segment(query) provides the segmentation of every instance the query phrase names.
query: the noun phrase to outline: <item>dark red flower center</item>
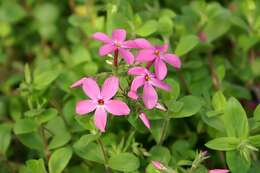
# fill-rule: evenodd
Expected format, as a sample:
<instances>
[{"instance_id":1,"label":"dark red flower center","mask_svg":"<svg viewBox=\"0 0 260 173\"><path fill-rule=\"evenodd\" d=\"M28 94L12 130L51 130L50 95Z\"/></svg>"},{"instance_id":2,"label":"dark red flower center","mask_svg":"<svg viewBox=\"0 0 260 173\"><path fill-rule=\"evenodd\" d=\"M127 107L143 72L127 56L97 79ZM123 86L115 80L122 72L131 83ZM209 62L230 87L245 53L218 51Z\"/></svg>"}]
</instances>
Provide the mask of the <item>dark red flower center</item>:
<instances>
[{"instance_id":1,"label":"dark red flower center","mask_svg":"<svg viewBox=\"0 0 260 173\"><path fill-rule=\"evenodd\" d=\"M98 102L99 105L104 105L104 100L103 99L99 99Z\"/></svg>"},{"instance_id":2,"label":"dark red flower center","mask_svg":"<svg viewBox=\"0 0 260 173\"><path fill-rule=\"evenodd\" d=\"M160 51L159 50L155 50L154 53L155 55L159 56L160 55Z\"/></svg>"},{"instance_id":3,"label":"dark red flower center","mask_svg":"<svg viewBox=\"0 0 260 173\"><path fill-rule=\"evenodd\" d=\"M147 75L145 75L145 81L149 81L150 79L151 78Z\"/></svg>"}]
</instances>

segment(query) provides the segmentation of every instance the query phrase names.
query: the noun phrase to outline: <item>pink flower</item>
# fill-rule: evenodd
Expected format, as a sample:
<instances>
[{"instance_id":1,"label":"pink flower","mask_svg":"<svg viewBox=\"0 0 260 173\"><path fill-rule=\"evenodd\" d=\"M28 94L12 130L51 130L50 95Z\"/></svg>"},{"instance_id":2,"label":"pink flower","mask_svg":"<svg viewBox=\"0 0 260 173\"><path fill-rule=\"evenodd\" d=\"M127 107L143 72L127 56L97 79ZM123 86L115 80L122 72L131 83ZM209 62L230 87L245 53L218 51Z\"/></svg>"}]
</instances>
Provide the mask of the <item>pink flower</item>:
<instances>
[{"instance_id":1,"label":"pink flower","mask_svg":"<svg viewBox=\"0 0 260 173\"><path fill-rule=\"evenodd\" d=\"M209 173L228 173L230 171L226 169L215 169L213 170L209 170Z\"/></svg>"},{"instance_id":2,"label":"pink flower","mask_svg":"<svg viewBox=\"0 0 260 173\"><path fill-rule=\"evenodd\" d=\"M82 83L78 81L76 83L81 83L82 86L85 93L90 99L82 100L77 103L76 108L76 112L81 115L86 114L95 110L94 119L95 126L102 132L106 131L105 130L107 118L107 112L117 116L126 115L130 113L130 109L129 108L125 103L119 100L112 100L111 98L115 95L117 91L119 86L119 82L118 78L112 76L112 77L107 78L104 83L101 90L100 89L96 82L96 81L91 78L85 78Z\"/></svg>"},{"instance_id":3,"label":"pink flower","mask_svg":"<svg viewBox=\"0 0 260 173\"><path fill-rule=\"evenodd\" d=\"M150 129L150 124L149 120L144 112L141 112L139 115L139 117L142 121L145 126L149 129Z\"/></svg>"},{"instance_id":4,"label":"pink flower","mask_svg":"<svg viewBox=\"0 0 260 173\"><path fill-rule=\"evenodd\" d=\"M115 29L112 33L112 38L109 38L106 34L99 32L94 33L93 38L93 39L98 40L104 43L104 44L101 48L100 46L99 52L100 56L103 56L108 54L112 52L119 52L119 55L125 59L125 60L128 64L132 64L134 62L134 58L133 54L129 51L129 49L135 47L135 45L133 41L129 40L130 41L125 41L126 35L126 31L123 29Z\"/></svg>"},{"instance_id":5,"label":"pink flower","mask_svg":"<svg viewBox=\"0 0 260 173\"><path fill-rule=\"evenodd\" d=\"M153 161L151 162L154 167L159 170L166 170L167 169L161 162L157 161Z\"/></svg>"},{"instance_id":6,"label":"pink flower","mask_svg":"<svg viewBox=\"0 0 260 173\"><path fill-rule=\"evenodd\" d=\"M73 83L70 87L71 88L81 87L83 84L83 82L88 78L84 77L79 80Z\"/></svg>"},{"instance_id":7,"label":"pink flower","mask_svg":"<svg viewBox=\"0 0 260 173\"><path fill-rule=\"evenodd\" d=\"M180 68L181 64L181 62L178 56L174 54L167 53L168 47L168 45L166 44L162 46L157 46L159 45L154 46L150 44L147 40L143 39L138 39L134 40L137 46L138 47L143 49L141 50L140 50L136 57L136 60L140 62L153 62L154 64L156 77L161 80L164 79L167 74L167 67L165 63L166 62L176 68Z\"/></svg>"},{"instance_id":8,"label":"pink flower","mask_svg":"<svg viewBox=\"0 0 260 173\"><path fill-rule=\"evenodd\" d=\"M133 75L137 75L132 82L130 91L128 94L129 97L133 99L137 99L138 98L137 91L138 88L144 85L143 89L143 93L142 97L144 102L144 105L149 109L151 109L156 105L158 98L156 91L153 87L157 87L163 89L167 91L171 90L171 87L167 84L156 78L156 76L152 73L149 72L146 68L142 67L134 67L130 69L129 68L128 74Z\"/></svg>"}]
</instances>

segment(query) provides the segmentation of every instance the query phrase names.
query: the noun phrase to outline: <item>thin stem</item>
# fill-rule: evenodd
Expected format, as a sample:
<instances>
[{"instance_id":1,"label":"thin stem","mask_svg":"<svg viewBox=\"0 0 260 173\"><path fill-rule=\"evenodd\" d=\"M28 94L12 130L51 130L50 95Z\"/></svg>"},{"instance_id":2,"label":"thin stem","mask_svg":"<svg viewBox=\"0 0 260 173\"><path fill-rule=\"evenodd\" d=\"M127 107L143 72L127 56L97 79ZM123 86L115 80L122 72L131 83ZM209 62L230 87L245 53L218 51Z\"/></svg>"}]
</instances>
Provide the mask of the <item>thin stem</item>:
<instances>
[{"instance_id":1,"label":"thin stem","mask_svg":"<svg viewBox=\"0 0 260 173\"><path fill-rule=\"evenodd\" d=\"M117 69L118 65L118 50L117 48L114 52L114 65Z\"/></svg>"},{"instance_id":2,"label":"thin stem","mask_svg":"<svg viewBox=\"0 0 260 173\"><path fill-rule=\"evenodd\" d=\"M154 62L154 60L151 61L149 61L146 66L146 69L148 69L148 71Z\"/></svg>"},{"instance_id":3,"label":"thin stem","mask_svg":"<svg viewBox=\"0 0 260 173\"><path fill-rule=\"evenodd\" d=\"M215 90L219 90L220 88L220 81L216 72L212 57L212 53L211 50L209 50L208 55L208 60L209 68L211 72L211 76L213 84Z\"/></svg>"},{"instance_id":4,"label":"thin stem","mask_svg":"<svg viewBox=\"0 0 260 173\"><path fill-rule=\"evenodd\" d=\"M41 127L41 132L44 143L44 153L47 163L48 161L50 156L50 152L48 148L48 143L45 133L43 125Z\"/></svg>"},{"instance_id":5,"label":"thin stem","mask_svg":"<svg viewBox=\"0 0 260 173\"><path fill-rule=\"evenodd\" d=\"M169 121L169 119L164 119L162 130L161 135L159 142L159 145L162 145L163 142L166 134Z\"/></svg>"},{"instance_id":6,"label":"thin stem","mask_svg":"<svg viewBox=\"0 0 260 173\"><path fill-rule=\"evenodd\" d=\"M108 161L108 156L103 143L101 139L99 138L97 141L100 146L102 153L104 157L105 162L105 166L104 164L106 171L106 173L111 173L111 171L107 165Z\"/></svg>"}]
</instances>

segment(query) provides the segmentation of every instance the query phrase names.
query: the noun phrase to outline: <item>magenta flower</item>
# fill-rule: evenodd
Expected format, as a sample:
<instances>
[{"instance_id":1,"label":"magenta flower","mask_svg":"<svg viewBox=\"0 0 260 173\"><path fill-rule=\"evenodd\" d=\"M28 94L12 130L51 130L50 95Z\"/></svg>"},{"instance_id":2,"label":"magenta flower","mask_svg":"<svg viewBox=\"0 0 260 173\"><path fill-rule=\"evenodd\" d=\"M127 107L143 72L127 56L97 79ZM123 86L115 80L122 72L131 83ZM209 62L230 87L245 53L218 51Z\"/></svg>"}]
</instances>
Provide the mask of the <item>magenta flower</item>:
<instances>
[{"instance_id":1,"label":"magenta flower","mask_svg":"<svg viewBox=\"0 0 260 173\"><path fill-rule=\"evenodd\" d=\"M215 169L213 170L209 170L209 173L228 173L230 171L226 169Z\"/></svg>"},{"instance_id":2,"label":"magenta flower","mask_svg":"<svg viewBox=\"0 0 260 173\"><path fill-rule=\"evenodd\" d=\"M128 64L132 64L134 61L134 57L132 53L128 50L134 47L134 42L130 40L129 41L125 41L126 35L126 31L123 29L115 29L112 33L112 38L110 38L105 34L100 32L94 33L93 38L93 39L98 40L104 43L104 44L99 50L99 55L102 56L106 55L112 52L117 53L115 54L119 53L120 56L125 59L125 60Z\"/></svg>"},{"instance_id":3,"label":"magenta flower","mask_svg":"<svg viewBox=\"0 0 260 173\"><path fill-rule=\"evenodd\" d=\"M178 69L181 65L181 62L178 56L174 54L167 53L168 47L168 45L166 44L162 46L157 46L159 45L154 46L150 44L147 40L143 39L138 39L134 40L137 46L138 47L142 49L143 50L140 50L136 57L136 60L140 62L149 62L154 63L156 77L161 80L164 79L167 74L167 67L165 63L166 62Z\"/></svg>"},{"instance_id":4,"label":"magenta flower","mask_svg":"<svg viewBox=\"0 0 260 173\"><path fill-rule=\"evenodd\" d=\"M138 98L137 91L139 87L144 86L143 89L143 93L142 97L144 102L144 104L148 109L152 109L156 105L158 98L156 91L153 87L157 87L163 89L167 91L171 90L171 87L167 84L156 78L156 76L152 73L149 72L146 68L142 67L134 67L130 69L129 68L128 74L133 75L137 75L132 82L130 91L128 94L129 97L133 99L137 99Z\"/></svg>"},{"instance_id":5,"label":"magenta flower","mask_svg":"<svg viewBox=\"0 0 260 173\"><path fill-rule=\"evenodd\" d=\"M166 170L167 169L161 162L157 161L153 161L151 162L154 167L159 170Z\"/></svg>"},{"instance_id":6,"label":"magenta flower","mask_svg":"<svg viewBox=\"0 0 260 173\"><path fill-rule=\"evenodd\" d=\"M149 120L144 112L141 112L139 115L139 117L142 121L145 126L149 129L150 129L150 124Z\"/></svg>"},{"instance_id":7,"label":"magenta flower","mask_svg":"<svg viewBox=\"0 0 260 173\"><path fill-rule=\"evenodd\" d=\"M110 99L115 95L117 91L119 86L119 82L118 78L112 76L106 79L102 87L101 91L96 81L91 78L83 78L80 80L76 82L76 86L78 86L82 85L84 93L91 99L82 100L77 103L76 108L76 112L81 115L86 114L95 110L94 119L95 126L102 132L106 131L105 130L107 118L107 112L111 113L113 115L119 116L123 115L127 115L131 112L130 111L129 107L123 102L119 100Z\"/></svg>"}]
</instances>

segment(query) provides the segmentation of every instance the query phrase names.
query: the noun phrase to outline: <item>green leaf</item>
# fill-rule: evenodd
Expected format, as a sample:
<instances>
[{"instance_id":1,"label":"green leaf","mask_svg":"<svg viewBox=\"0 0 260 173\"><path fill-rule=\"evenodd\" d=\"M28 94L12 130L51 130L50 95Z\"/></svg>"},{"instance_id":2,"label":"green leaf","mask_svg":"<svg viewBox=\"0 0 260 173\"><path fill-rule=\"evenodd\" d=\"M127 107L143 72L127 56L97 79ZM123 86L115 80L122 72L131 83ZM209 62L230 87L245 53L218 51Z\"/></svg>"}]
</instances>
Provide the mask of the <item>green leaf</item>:
<instances>
[{"instance_id":1,"label":"green leaf","mask_svg":"<svg viewBox=\"0 0 260 173\"><path fill-rule=\"evenodd\" d=\"M27 84L30 84L32 80L31 78L31 74L29 65L27 63L24 68L25 80Z\"/></svg>"},{"instance_id":2,"label":"green leaf","mask_svg":"<svg viewBox=\"0 0 260 173\"><path fill-rule=\"evenodd\" d=\"M181 56L187 53L193 49L199 42L199 40L197 36L193 35L186 35L181 38L179 43L178 44L176 49L175 52L178 56Z\"/></svg>"},{"instance_id":3,"label":"green leaf","mask_svg":"<svg viewBox=\"0 0 260 173\"><path fill-rule=\"evenodd\" d=\"M248 172L248 171L250 167L250 162L244 159L246 158L242 157L240 153L238 152L240 151L229 151L227 152L226 153L226 160L229 168L231 172L238 173L244 173Z\"/></svg>"},{"instance_id":4,"label":"green leaf","mask_svg":"<svg viewBox=\"0 0 260 173\"><path fill-rule=\"evenodd\" d=\"M154 146L149 152L150 154L150 158L148 159L153 160L155 160L160 161L165 164L168 164L171 158L171 154L169 150L168 149L168 148L160 146Z\"/></svg>"},{"instance_id":5,"label":"green leaf","mask_svg":"<svg viewBox=\"0 0 260 173\"><path fill-rule=\"evenodd\" d=\"M157 29L158 24L157 21L153 20L149 20L145 22L141 27L136 30L136 34L143 37L146 37L150 35L156 31Z\"/></svg>"},{"instance_id":6,"label":"green leaf","mask_svg":"<svg viewBox=\"0 0 260 173\"><path fill-rule=\"evenodd\" d=\"M49 109L44 110L41 114L36 117L37 121L42 124L43 123L45 123L51 120L57 116L58 115L58 111L56 109L52 108L47 108Z\"/></svg>"},{"instance_id":7,"label":"green leaf","mask_svg":"<svg viewBox=\"0 0 260 173\"><path fill-rule=\"evenodd\" d=\"M220 138L216 138L210 141L205 144L208 148L216 150L225 151L235 150L239 144L240 140L238 138L232 137L218 137Z\"/></svg>"},{"instance_id":8,"label":"green leaf","mask_svg":"<svg viewBox=\"0 0 260 173\"><path fill-rule=\"evenodd\" d=\"M130 153L121 153L119 154L114 155L109 159L108 163L109 167L110 167L115 170L126 172L132 172L138 169L140 165L140 162L138 158L134 155Z\"/></svg>"},{"instance_id":9,"label":"green leaf","mask_svg":"<svg viewBox=\"0 0 260 173\"><path fill-rule=\"evenodd\" d=\"M226 103L226 99L225 97L221 91L216 92L213 96L212 100L212 104L215 110L219 111L224 110L227 102Z\"/></svg>"},{"instance_id":10,"label":"green leaf","mask_svg":"<svg viewBox=\"0 0 260 173\"><path fill-rule=\"evenodd\" d=\"M250 136L249 139L250 143L255 147L260 147L260 135L256 135L254 136Z\"/></svg>"},{"instance_id":11,"label":"green leaf","mask_svg":"<svg viewBox=\"0 0 260 173\"><path fill-rule=\"evenodd\" d=\"M51 156L48 164L49 170L50 173L61 173L67 165L69 162L72 156L72 151L70 147L63 147L65 148L61 148L53 152Z\"/></svg>"},{"instance_id":12,"label":"green leaf","mask_svg":"<svg viewBox=\"0 0 260 173\"><path fill-rule=\"evenodd\" d=\"M173 112L171 116L174 118L179 118L188 117L193 115L197 113L200 109L202 105L200 98L196 96L188 95L190 96L185 96L178 100L178 101L183 103L183 105L181 109L177 112Z\"/></svg>"},{"instance_id":13,"label":"green leaf","mask_svg":"<svg viewBox=\"0 0 260 173\"><path fill-rule=\"evenodd\" d=\"M70 141L71 137L71 134L69 132L65 132L54 136L49 144L48 148L50 149L54 149L62 146L66 144Z\"/></svg>"},{"instance_id":14,"label":"green leaf","mask_svg":"<svg viewBox=\"0 0 260 173\"><path fill-rule=\"evenodd\" d=\"M245 139L248 137L249 131L247 116L244 109L243 108L239 102L234 98L230 98L228 101L224 114L223 119L226 131L228 136L231 137L239 137L243 139Z\"/></svg>"},{"instance_id":15,"label":"green leaf","mask_svg":"<svg viewBox=\"0 0 260 173\"><path fill-rule=\"evenodd\" d=\"M23 144L29 148L34 149L41 151L43 151L44 147L44 143L41 136L37 133L34 132L32 133L21 134L17 136L18 138L21 142Z\"/></svg>"},{"instance_id":16,"label":"green leaf","mask_svg":"<svg viewBox=\"0 0 260 173\"><path fill-rule=\"evenodd\" d=\"M45 168L43 159L38 159L40 160L30 160L26 161L26 167L33 173L47 173L46 169Z\"/></svg>"},{"instance_id":17,"label":"green leaf","mask_svg":"<svg viewBox=\"0 0 260 173\"><path fill-rule=\"evenodd\" d=\"M163 35L168 35L172 33L173 27L173 22L171 18L167 16L162 16L159 18L158 25L159 26L161 27L158 27L158 32L162 34Z\"/></svg>"},{"instance_id":18,"label":"green leaf","mask_svg":"<svg viewBox=\"0 0 260 173\"><path fill-rule=\"evenodd\" d=\"M36 122L34 120L30 119L19 119L21 120L17 120L14 126L14 133L18 135L21 134L29 133L34 132L36 131L38 126Z\"/></svg>"},{"instance_id":19,"label":"green leaf","mask_svg":"<svg viewBox=\"0 0 260 173\"><path fill-rule=\"evenodd\" d=\"M59 76L60 72L59 70L48 70L50 71L45 71L39 72L34 74L34 86L37 90L41 90L46 88L47 87Z\"/></svg>"},{"instance_id":20,"label":"green leaf","mask_svg":"<svg viewBox=\"0 0 260 173\"><path fill-rule=\"evenodd\" d=\"M8 123L4 124L1 124L0 127L0 155L5 155L8 148L10 144L11 140L11 131L12 127L11 124L7 124Z\"/></svg>"},{"instance_id":21,"label":"green leaf","mask_svg":"<svg viewBox=\"0 0 260 173\"><path fill-rule=\"evenodd\" d=\"M260 122L260 104L255 108L254 112L253 116L254 114L254 119L256 122Z\"/></svg>"}]
</instances>

